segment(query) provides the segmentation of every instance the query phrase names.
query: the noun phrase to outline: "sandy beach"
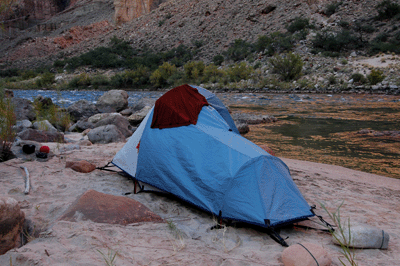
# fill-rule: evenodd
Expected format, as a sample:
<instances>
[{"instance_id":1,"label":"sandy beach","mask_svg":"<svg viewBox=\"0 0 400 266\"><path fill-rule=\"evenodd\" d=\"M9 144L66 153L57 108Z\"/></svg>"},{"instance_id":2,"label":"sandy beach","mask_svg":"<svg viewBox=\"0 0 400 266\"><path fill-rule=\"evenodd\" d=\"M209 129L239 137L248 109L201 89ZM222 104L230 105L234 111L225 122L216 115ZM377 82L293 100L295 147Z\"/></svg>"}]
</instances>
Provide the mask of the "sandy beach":
<instances>
[{"instance_id":1,"label":"sandy beach","mask_svg":"<svg viewBox=\"0 0 400 266\"><path fill-rule=\"evenodd\" d=\"M209 230L215 223L215 217L175 198L152 193L126 194L134 191L133 181L116 173L98 170L88 173L80 173L65 167L66 161L86 160L100 167L108 163L125 143L98 144L69 150L70 144L45 143L56 156L45 162L14 159L0 164L0 195L14 198L18 201L27 218L33 222L38 233L37 237L32 236L29 243L0 256L0 265L28 265L106 265L107 257L115 255L114 265L282 265L281 254L285 248L278 244L266 234L249 227L240 228L230 227L218 230ZM400 261L400 229L398 225L400 217L400 180L352 170L343 167L282 158L291 170L292 177L309 204L317 206L317 212L329 221L329 217L319 205L323 204L332 212L341 204L340 212L343 220L350 219L352 224L360 223L375 226L388 232L390 236L389 248L385 250L375 249L360 249L355 251L358 265L398 265ZM88 190L94 190L103 193L131 198L141 203L163 219L166 223L139 223L120 225L82 221L72 222L59 219L72 203ZM331 256L333 261L332 265L340 265L339 258L343 259L339 247L333 244L331 235L321 231L304 229L297 227L289 227L281 230L281 235L289 245L306 242L321 245ZM26 167L30 173L31 185L30 194L24 195L24 172L20 166ZM76 141L82 138L82 134L75 133L65 136ZM313 222L302 222L317 227L321 227Z\"/></svg>"}]
</instances>

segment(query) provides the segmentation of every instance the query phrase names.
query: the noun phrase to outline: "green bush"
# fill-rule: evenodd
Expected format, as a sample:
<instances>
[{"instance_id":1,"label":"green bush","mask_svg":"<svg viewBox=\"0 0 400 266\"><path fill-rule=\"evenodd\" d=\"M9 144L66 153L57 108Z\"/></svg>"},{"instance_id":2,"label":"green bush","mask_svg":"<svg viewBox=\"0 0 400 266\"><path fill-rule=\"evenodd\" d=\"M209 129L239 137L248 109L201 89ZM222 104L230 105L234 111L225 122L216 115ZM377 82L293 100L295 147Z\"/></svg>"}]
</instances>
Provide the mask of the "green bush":
<instances>
[{"instance_id":1,"label":"green bush","mask_svg":"<svg viewBox=\"0 0 400 266\"><path fill-rule=\"evenodd\" d=\"M19 76L20 74L20 70L16 68L10 68L12 69L0 70L0 77L4 78L5 77L10 77Z\"/></svg>"},{"instance_id":2,"label":"green bush","mask_svg":"<svg viewBox=\"0 0 400 266\"><path fill-rule=\"evenodd\" d=\"M55 75L53 73L47 72L42 75L41 76L40 78L36 80L36 86L40 87L49 86L47 85L52 85L55 81Z\"/></svg>"},{"instance_id":3,"label":"green bush","mask_svg":"<svg viewBox=\"0 0 400 266\"><path fill-rule=\"evenodd\" d=\"M176 66L171 64L167 62L164 62L160 67L151 74L150 79L150 83L157 88L160 88L169 85L168 79L172 76L177 72Z\"/></svg>"},{"instance_id":4,"label":"green bush","mask_svg":"<svg viewBox=\"0 0 400 266\"><path fill-rule=\"evenodd\" d=\"M325 15L330 16L335 13L336 13L336 12L338 8L342 3L343 2L335 2L328 4L325 9L324 11Z\"/></svg>"},{"instance_id":5,"label":"green bush","mask_svg":"<svg viewBox=\"0 0 400 266\"><path fill-rule=\"evenodd\" d=\"M110 85L110 79L107 77L103 75L95 75L95 76L91 78L91 85L92 85L94 89L100 89L98 88L102 86L106 86Z\"/></svg>"},{"instance_id":6,"label":"green bush","mask_svg":"<svg viewBox=\"0 0 400 266\"><path fill-rule=\"evenodd\" d=\"M343 30L339 32L333 32L323 31L318 33L312 40L312 44L314 48L324 51L335 52L340 52L346 49L355 48L360 46L358 39L349 31L347 30Z\"/></svg>"},{"instance_id":7,"label":"green bush","mask_svg":"<svg viewBox=\"0 0 400 266\"><path fill-rule=\"evenodd\" d=\"M294 40L293 39L292 35L279 32L274 32L267 36L259 36L255 44L255 49L257 52L261 52L267 55L271 56L275 54L276 53L280 53L284 51L290 51L293 47Z\"/></svg>"},{"instance_id":8,"label":"green bush","mask_svg":"<svg viewBox=\"0 0 400 266\"><path fill-rule=\"evenodd\" d=\"M378 12L378 14L377 19L380 20L390 19L400 14L400 5L396 2L389 0L384 0L377 5L376 4L376 8Z\"/></svg>"},{"instance_id":9,"label":"green bush","mask_svg":"<svg viewBox=\"0 0 400 266\"><path fill-rule=\"evenodd\" d=\"M68 86L71 88L87 87L87 86L91 85L91 79L88 74L84 73L81 74L77 76L76 76L69 81Z\"/></svg>"},{"instance_id":10,"label":"green bush","mask_svg":"<svg viewBox=\"0 0 400 266\"><path fill-rule=\"evenodd\" d=\"M224 56L222 55L217 55L213 57L213 62L214 64L219 66L223 63L224 59Z\"/></svg>"},{"instance_id":11,"label":"green bush","mask_svg":"<svg viewBox=\"0 0 400 266\"><path fill-rule=\"evenodd\" d=\"M184 65L184 71L186 80L191 81L195 81L202 77L204 72L205 66L203 61L199 61L195 62L196 61L192 61L187 63Z\"/></svg>"},{"instance_id":12,"label":"green bush","mask_svg":"<svg viewBox=\"0 0 400 266\"><path fill-rule=\"evenodd\" d=\"M291 52L288 53L283 55L275 55L272 59L271 57L270 62L272 66L273 73L275 73L281 76L281 78L285 81L296 79L301 76L303 64L303 61L300 56Z\"/></svg>"},{"instance_id":13,"label":"green bush","mask_svg":"<svg viewBox=\"0 0 400 266\"><path fill-rule=\"evenodd\" d=\"M246 59L253 51L253 45L241 39L236 39L230 46L226 52L225 53L227 59L235 61L241 61Z\"/></svg>"},{"instance_id":14,"label":"green bush","mask_svg":"<svg viewBox=\"0 0 400 266\"><path fill-rule=\"evenodd\" d=\"M25 70L27 71L23 71L21 76L23 80L26 80L34 78L38 75L37 74L34 70Z\"/></svg>"},{"instance_id":15,"label":"green bush","mask_svg":"<svg viewBox=\"0 0 400 266\"><path fill-rule=\"evenodd\" d=\"M215 65L213 64L209 64L211 65L207 65L204 69L204 73L202 81L206 83L208 82L215 83L219 82L222 79L226 76L226 72L224 70L220 69Z\"/></svg>"},{"instance_id":16,"label":"green bush","mask_svg":"<svg viewBox=\"0 0 400 266\"><path fill-rule=\"evenodd\" d=\"M296 17L293 22L286 27L288 31L292 33L306 29L311 27L310 23L308 18Z\"/></svg>"},{"instance_id":17,"label":"green bush","mask_svg":"<svg viewBox=\"0 0 400 266\"><path fill-rule=\"evenodd\" d=\"M177 47L172 49L164 54L163 56L163 60L165 61L169 61L169 62L177 67L181 67L182 66L193 58L193 54L191 50L187 47L186 46L181 44Z\"/></svg>"},{"instance_id":18,"label":"green bush","mask_svg":"<svg viewBox=\"0 0 400 266\"><path fill-rule=\"evenodd\" d=\"M367 75L367 78L371 85L375 85L380 82L383 81L386 76L385 75L384 76L382 71L374 69L372 69L370 73L370 74Z\"/></svg>"},{"instance_id":19,"label":"green bush","mask_svg":"<svg viewBox=\"0 0 400 266\"><path fill-rule=\"evenodd\" d=\"M350 78L353 79L353 83L358 84L364 84L368 81L367 80L363 74L359 73L355 73L353 74L352 74Z\"/></svg>"},{"instance_id":20,"label":"green bush","mask_svg":"<svg viewBox=\"0 0 400 266\"><path fill-rule=\"evenodd\" d=\"M239 62L241 63L237 63L230 66L229 67L226 72L231 82L237 82L241 80L245 80L249 79L254 71L253 67L246 64L246 62Z\"/></svg>"}]
</instances>

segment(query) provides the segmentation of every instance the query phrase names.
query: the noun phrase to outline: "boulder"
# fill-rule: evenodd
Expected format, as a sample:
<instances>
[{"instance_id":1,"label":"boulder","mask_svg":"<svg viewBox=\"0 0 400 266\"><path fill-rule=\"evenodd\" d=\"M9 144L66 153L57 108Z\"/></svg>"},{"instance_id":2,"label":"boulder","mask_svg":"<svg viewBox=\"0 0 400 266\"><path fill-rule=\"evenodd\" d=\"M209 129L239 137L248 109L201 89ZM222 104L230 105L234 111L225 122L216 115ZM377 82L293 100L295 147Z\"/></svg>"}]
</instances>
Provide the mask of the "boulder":
<instances>
[{"instance_id":1,"label":"boulder","mask_svg":"<svg viewBox=\"0 0 400 266\"><path fill-rule=\"evenodd\" d=\"M248 124L242 123L241 123L237 125L237 128L240 134L245 134L249 132L250 130Z\"/></svg>"},{"instance_id":2,"label":"boulder","mask_svg":"<svg viewBox=\"0 0 400 266\"><path fill-rule=\"evenodd\" d=\"M118 129L115 125L105 125L107 126L102 126L92 129L87 135L89 140L94 144L98 143L103 144L105 144L113 142L122 142L126 140L124 136Z\"/></svg>"},{"instance_id":3,"label":"boulder","mask_svg":"<svg viewBox=\"0 0 400 266\"><path fill-rule=\"evenodd\" d=\"M17 136L23 140L30 140L40 142L56 142L63 143L65 142L64 138L64 134L60 132L51 132L39 130L28 128L17 134Z\"/></svg>"},{"instance_id":4,"label":"boulder","mask_svg":"<svg viewBox=\"0 0 400 266\"><path fill-rule=\"evenodd\" d=\"M18 98L12 98L12 103L14 106L14 112L16 115L16 120L22 120L26 119L30 121L34 121L36 119L36 115L32 102L26 99Z\"/></svg>"},{"instance_id":5,"label":"boulder","mask_svg":"<svg viewBox=\"0 0 400 266\"><path fill-rule=\"evenodd\" d=\"M38 105L40 109L48 109L54 105L54 104L51 98L47 97L43 97L42 95L38 95L34 100L34 104Z\"/></svg>"},{"instance_id":6,"label":"boulder","mask_svg":"<svg viewBox=\"0 0 400 266\"><path fill-rule=\"evenodd\" d=\"M68 129L68 131L73 132L82 132L88 129L91 129L95 127L94 124L89 121L88 122L88 118L84 118L78 121Z\"/></svg>"},{"instance_id":7,"label":"boulder","mask_svg":"<svg viewBox=\"0 0 400 266\"><path fill-rule=\"evenodd\" d=\"M282 254L282 261L285 266L327 266L331 265L332 261L331 257L326 250L322 247L318 245L311 243L300 243L292 245L284 250Z\"/></svg>"},{"instance_id":8,"label":"boulder","mask_svg":"<svg viewBox=\"0 0 400 266\"><path fill-rule=\"evenodd\" d=\"M96 106L96 105L84 99L82 99L69 106L66 111L70 114L72 120L75 122L83 118L87 118L96 114L100 112L99 111Z\"/></svg>"},{"instance_id":9,"label":"boulder","mask_svg":"<svg viewBox=\"0 0 400 266\"><path fill-rule=\"evenodd\" d=\"M41 121L37 121L33 123L33 127L34 129L39 130L51 132L58 132L58 130L47 120L43 120Z\"/></svg>"},{"instance_id":10,"label":"boulder","mask_svg":"<svg viewBox=\"0 0 400 266\"><path fill-rule=\"evenodd\" d=\"M370 225L359 224L357 225L350 225L350 231L347 226L343 226L344 237L346 242L348 242L348 239L351 239L349 246L354 248L373 249L387 249L388 247L390 237L388 233L381 229ZM340 234L339 230L336 230L333 237L333 242L340 246L339 241L345 244L342 234Z\"/></svg>"},{"instance_id":11,"label":"boulder","mask_svg":"<svg viewBox=\"0 0 400 266\"><path fill-rule=\"evenodd\" d=\"M18 133L24 130L24 129L31 128L32 128L33 125L32 122L27 119L23 119L25 120L20 120L16 122L15 129L17 133Z\"/></svg>"},{"instance_id":12,"label":"boulder","mask_svg":"<svg viewBox=\"0 0 400 266\"><path fill-rule=\"evenodd\" d=\"M132 110L128 108L128 109L123 110L119 113L123 116L129 116L133 114L133 111Z\"/></svg>"},{"instance_id":13,"label":"boulder","mask_svg":"<svg viewBox=\"0 0 400 266\"><path fill-rule=\"evenodd\" d=\"M123 110L127 108L128 106L128 98L129 96L127 92L123 90L110 90L103 94L97 101L96 106L100 112L105 113L118 112Z\"/></svg>"},{"instance_id":14,"label":"boulder","mask_svg":"<svg viewBox=\"0 0 400 266\"><path fill-rule=\"evenodd\" d=\"M88 118L88 121L94 124L95 124L101 120L106 118L110 116L119 115L119 113L98 113L100 114L96 114Z\"/></svg>"},{"instance_id":15,"label":"boulder","mask_svg":"<svg viewBox=\"0 0 400 266\"><path fill-rule=\"evenodd\" d=\"M84 160L80 160L82 161L67 161L65 167L73 169L75 171L83 173L88 173L93 171L96 169L96 165L95 165Z\"/></svg>"},{"instance_id":16,"label":"boulder","mask_svg":"<svg viewBox=\"0 0 400 266\"><path fill-rule=\"evenodd\" d=\"M15 199L8 197L0 197L0 255L5 253L11 249L19 246L19 238L24 222L25 218L25 214L21 211L18 203Z\"/></svg>"},{"instance_id":17,"label":"boulder","mask_svg":"<svg viewBox=\"0 0 400 266\"><path fill-rule=\"evenodd\" d=\"M111 125L115 125L118 129L126 138L131 136L133 134L132 129L132 127L127 119L122 116L123 115L118 114L116 115L109 116L97 122L94 126L95 128L98 127L113 124Z\"/></svg>"},{"instance_id":18,"label":"boulder","mask_svg":"<svg viewBox=\"0 0 400 266\"><path fill-rule=\"evenodd\" d=\"M119 224L124 225L141 222L164 222L161 217L150 211L147 207L136 201L127 197L110 195L91 190L87 190L80 198L75 201L61 217L60 220L76 222L82 220L84 221L89 220L98 223Z\"/></svg>"},{"instance_id":19,"label":"boulder","mask_svg":"<svg viewBox=\"0 0 400 266\"><path fill-rule=\"evenodd\" d=\"M129 123L133 126L136 126L140 124L151 109L151 107L149 106L145 106L145 107L140 110L141 111L136 112L130 116L128 118Z\"/></svg>"}]
</instances>

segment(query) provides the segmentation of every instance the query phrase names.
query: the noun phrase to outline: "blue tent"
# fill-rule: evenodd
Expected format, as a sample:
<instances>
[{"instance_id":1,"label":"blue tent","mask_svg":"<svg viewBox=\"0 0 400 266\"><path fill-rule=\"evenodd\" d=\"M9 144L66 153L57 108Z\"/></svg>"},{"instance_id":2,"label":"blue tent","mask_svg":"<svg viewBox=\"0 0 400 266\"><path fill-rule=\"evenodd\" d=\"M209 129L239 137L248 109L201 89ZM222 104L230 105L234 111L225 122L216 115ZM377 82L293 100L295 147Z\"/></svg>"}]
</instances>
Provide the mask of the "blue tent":
<instances>
[{"instance_id":1,"label":"blue tent","mask_svg":"<svg viewBox=\"0 0 400 266\"><path fill-rule=\"evenodd\" d=\"M162 128L152 127L152 123L158 119L153 117L159 113L168 113L172 110L156 110L157 104L148 114L132 137L116 155L112 163L130 175L135 179L150 185L163 191L171 193L184 200L203 209L223 218L241 221L265 227L274 227L303 220L314 215L310 207L293 181L288 168L280 159L271 155L239 134L232 119L220 100L215 108L210 99L207 104L198 106L199 110L197 121L184 126ZM203 94L211 93L202 88L196 87L197 93ZM182 105L182 99L176 98L172 95L167 102L176 100ZM169 91L157 101L162 101ZM180 89L184 90L188 88L177 88L172 90ZM230 117L224 119L223 115Z\"/></svg>"}]
</instances>

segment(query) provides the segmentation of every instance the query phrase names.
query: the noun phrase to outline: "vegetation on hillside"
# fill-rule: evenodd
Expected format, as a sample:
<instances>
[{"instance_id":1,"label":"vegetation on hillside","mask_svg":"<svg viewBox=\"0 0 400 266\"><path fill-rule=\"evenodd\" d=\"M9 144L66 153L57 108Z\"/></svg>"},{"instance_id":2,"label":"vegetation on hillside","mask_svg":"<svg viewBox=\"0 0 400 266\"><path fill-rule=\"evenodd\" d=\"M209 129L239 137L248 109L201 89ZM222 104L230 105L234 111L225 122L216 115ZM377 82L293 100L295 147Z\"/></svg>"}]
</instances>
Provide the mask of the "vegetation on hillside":
<instances>
[{"instance_id":1,"label":"vegetation on hillside","mask_svg":"<svg viewBox=\"0 0 400 266\"><path fill-rule=\"evenodd\" d=\"M55 61L53 65L34 70L24 70L12 69L0 70L0 87L12 89L32 88L73 89L108 89L112 88L135 89L150 89L167 88L184 83L201 84L214 88L234 89L239 88L249 88L260 89L266 86L283 89L295 86L310 87L312 82L301 77L310 73L305 69L306 63L302 57L296 53L296 47L306 40L309 49L314 55L345 58L351 51L362 50L372 55L383 52L400 53L400 28L394 25L391 31L378 34L372 22L382 20L398 21L400 17L400 5L394 0L383 0L375 6L378 15L371 20L350 22L342 20L337 28L320 30L305 17L299 16L286 25L286 32L273 32L260 36L253 42L240 39L235 39L226 50L214 56L211 63L207 64L199 59L199 51L203 45L202 41L194 40L191 47L180 45L168 51L157 52L148 48L136 49L127 41L113 37L108 45L96 48L78 56ZM375 70L366 76L358 73L352 78L355 84L377 84L385 78L382 72L379 76ZM343 2L330 2L324 9L325 15L330 16L339 11ZM78 70L79 74L67 81L57 82L55 78L56 73L73 73ZM344 81L330 75L325 84L345 87ZM113 75L104 75L105 70L113 70ZM101 69L94 75L90 73Z\"/></svg>"}]
</instances>

